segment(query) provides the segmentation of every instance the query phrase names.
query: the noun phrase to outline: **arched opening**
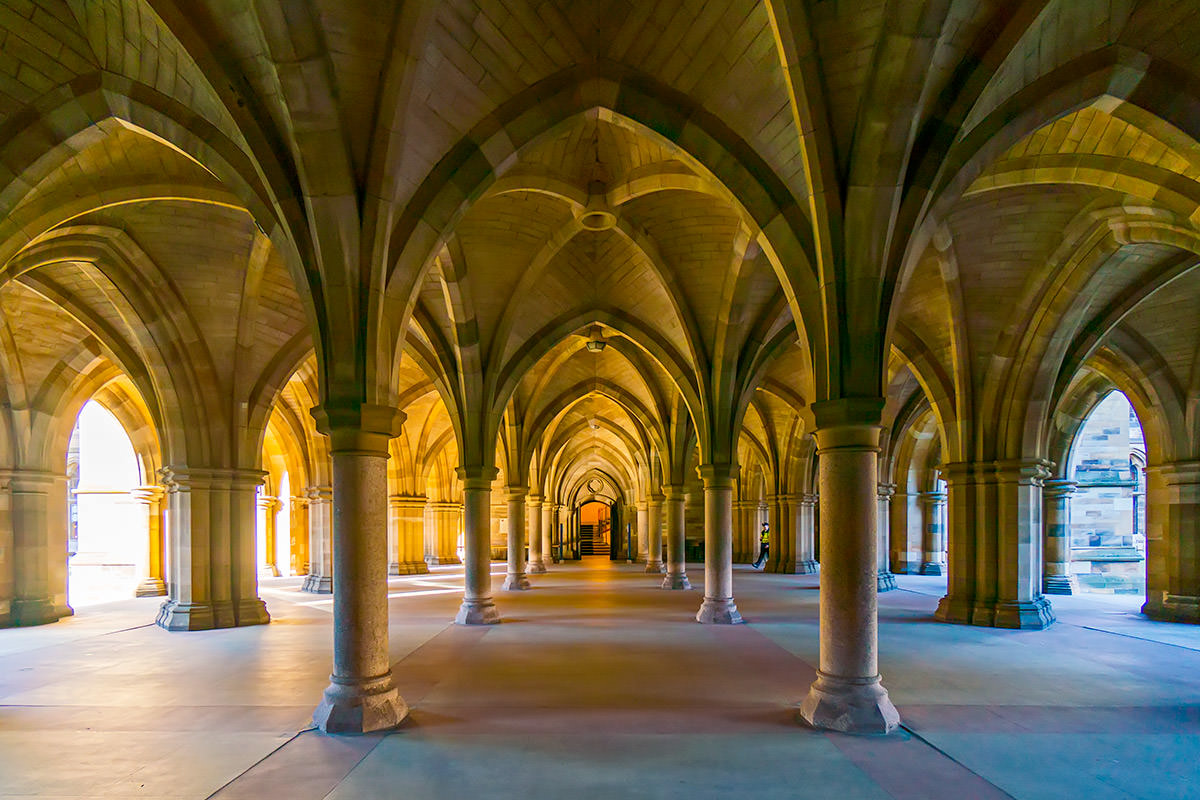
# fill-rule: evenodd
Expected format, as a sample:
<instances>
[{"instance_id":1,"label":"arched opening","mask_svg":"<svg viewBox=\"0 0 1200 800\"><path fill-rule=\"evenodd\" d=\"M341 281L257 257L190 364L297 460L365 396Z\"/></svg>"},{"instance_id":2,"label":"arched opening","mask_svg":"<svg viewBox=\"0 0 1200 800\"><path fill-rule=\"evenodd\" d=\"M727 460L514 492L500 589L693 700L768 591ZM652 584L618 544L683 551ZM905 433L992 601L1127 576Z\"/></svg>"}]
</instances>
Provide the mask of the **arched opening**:
<instances>
[{"instance_id":1,"label":"arched opening","mask_svg":"<svg viewBox=\"0 0 1200 800\"><path fill-rule=\"evenodd\" d=\"M612 508L607 504L596 500L583 503L579 511L579 548L581 557L596 556L609 557L612 538Z\"/></svg>"},{"instance_id":2,"label":"arched opening","mask_svg":"<svg viewBox=\"0 0 1200 800\"><path fill-rule=\"evenodd\" d=\"M136 493L143 483L141 467L129 434L115 415L93 399L81 408L71 435L67 458L68 496L68 604L76 608L128 598L136 593L140 579L148 572L146 540L150 534L148 512Z\"/></svg>"},{"instance_id":3,"label":"arched opening","mask_svg":"<svg viewBox=\"0 0 1200 800\"><path fill-rule=\"evenodd\" d=\"M1146 529L1145 442L1142 427L1134 409L1125 394L1115 390L1104 397L1089 413L1072 443L1066 478L1076 485L1070 496L1069 533L1070 574L1079 591L1119 594L1143 594L1145 589Z\"/></svg>"}]
</instances>

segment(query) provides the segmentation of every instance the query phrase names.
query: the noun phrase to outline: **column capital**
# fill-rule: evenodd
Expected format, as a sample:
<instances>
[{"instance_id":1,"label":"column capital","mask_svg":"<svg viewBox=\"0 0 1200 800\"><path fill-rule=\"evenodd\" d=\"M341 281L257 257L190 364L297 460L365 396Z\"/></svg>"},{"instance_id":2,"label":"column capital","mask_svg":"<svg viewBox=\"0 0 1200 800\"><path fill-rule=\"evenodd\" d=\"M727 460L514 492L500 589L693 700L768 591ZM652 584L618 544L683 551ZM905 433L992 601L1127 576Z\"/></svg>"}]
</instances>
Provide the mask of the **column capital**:
<instances>
[{"instance_id":1,"label":"column capital","mask_svg":"<svg viewBox=\"0 0 1200 800\"><path fill-rule=\"evenodd\" d=\"M8 483L14 492L35 492L44 491L57 482L67 480L65 473L59 473L46 470L17 468L0 470L0 480Z\"/></svg>"},{"instance_id":2,"label":"column capital","mask_svg":"<svg viewBox=\"0 0 1200 800\"><path fill-rule=\"evenodd\" d=\"M493 466L472 465L467 467L458 467L455 473L466 489L490 489L493 482L499 474L499 470Z\"/></svg>"},{"instance_id":3,"label":"column capital","mask_svg":"<svg viewBox=\"0 0 1200 800\"><path fill-rule=\"evenodd\" d=\"M738 468L737 464L727 463L703 464L697 468L705 488L732 488L736 479Z\"/></svg>"},{"instance_id":4,"label":"column capital","mask_svg":"<svg viewBox=\"0 0 1200 800\"><path fill-rule=\"evenodd\" d=\"M1012 483L1040 483L1052 475L1052 462L1042 459L1011 459L1009 460L998 460L992 463L995 474L1001 482Z\"/></svg>"},{"instance_id":5,"label":"column capital","mask_svg":"<svg viewBox=\"0 0 1200 800\"><path fill-rule=\"evenodd\" d=\"M297 509L302 509L307 507L310 503L310 498L304 495L292 495L288 497L288 501L291 507Z\"/></svg>"},{"instance_id":6,"label":"column capital","mask_svg":"<svg viewBox=\"0 0 1200 800\"><path fill-rule=\"evenodd\" d=\"M802 505L811 506L815 506L819 500L819 496L814 493L804 493L799 496L799 501Z\"/></svg>"},{"instance_id":7,"label":"column capital","mask_svg":"<svg viewBox=\"0 0 1200 800\"><path fill-rule=\"evenodd\" d=\"M268 495L261 495L258 499L258 507L270 512L278 508L280 504L277 497Z\"/></svg>"},{"instance_id":8,"label":"column capital","mask_svg":"<svg viewBox=\"0 0 1200 800\"><path fill-rule=\"evenodd\" d=\"M527 494L527 505L534 506L541 506L544 499L542 495L534 493Z\"/></svg>"},{"instance_id":9,"label":"column capital","mask_svg":"<svg viewBox=\"0 0 1200 800\"><path fill-rule=\"evenodd\" d=\"M317 406L309 410L318 431L331 439L331 453L355 453L386 456L388 452L388 442L400 434L405 417L404 413L393 407L361 403L339 403Z\"/></svg>"},{"instance_id":10,"label":"column capital","mask_svg":"<svg viewBox=\"0 0 1200 800\"><path fill-rule=\"evenodd\" d=\"M1147 468L1147 472L1162 477L1168 485L1183 485L1200 484L1200 460L1191 460L1187 461L1178 461L1152 465Z\"/></svg>"},{"instance_id":11,"label":"column capital","mask_svg":"<svg viewBox=\"0 0 1200 800\"><path fill-rule=\"evenodd\" d=\"M880 500L890 500L896 493L896 485L889 483L879 483L877 486L877 494Z\"/></svg>"},{"instance_id":12,"label":"column capital","mask_svg":"<svg viewBox=\"0 0 1200 800\"><path fill-rule=\"evenodd\" d=\"M149 505L161 501L167 490L162 486L154 484L149 484L136 487L130 491L131 498L144 505Z\"/></svg>"},{"instance_id":13,"label":"column capital","mask_svg":"<svg viewBox=\"0 0 1200 800\"><path fill-rule=\"evenodd\" d=\"M196 489L239 489L252 490L262 486L269 474L263 470L231 468L192 468L185 465L169 465L159 469L159 474L168 493Z\"/></svg>"},{"instance_id":14,"label":"column capital","mask_svg":"<svg viewBox=\"0 0 1200 800\"><path fill-rule=\"evenodd\" d=\"M1068 497L1075 492L1078 486L1077 482L1071 480L1061 479L1050 479L1043 482L1043 497L1047 499Z\"/></svg>"},{"instance_id":15,"label":"column capital","mask_svg":"<svg viewBox=\"0 0 1200 800\"><path fill-rule=\"evenodd\" d=\"M415 509L424 509L426 502L426 497L422 496L413 496L396 494L389 496L389 505L394 508Z\"/></svg>"},{"instance_id":16,"label":"column capital","mask_svg":"<svg viewBox=\"0 0 1200 800\"><path fill-rule=\"evenodd\" d=\"M681 485L664 485L662 488L665 500L682 499L685 495L684 487Z\"/></svg>"},{"instance_id":17,"label":"column capital","mask_svg":"<svg viewBox=\"0 0 1200 800\"><path fill-rule=\"evenodd\" d=\"M814 415L817 429L872 426L877 427L881 425L883 409L886 401L881 397L846 397L813 402L810 407Z\"/></svg>"},{"instance_id":18,"label":"column capital","mask_svg":"<svg viewBox=\"0 0 1200 800\"><path fill-rule=\"evenodd\" d=\"M920 503L933 507L943 504L947 501L947 493L938 491L930 491L928 492L919 492L917 496Z\"/></svg>"},{"instance_id":19,"label":"column capital","mask_svg":"<svg viewBox=\"0 0 1200 800\"><path fill-rule=\"evenodd\" d=\"M852 422L843 422L818 427L813 433L817 446L817 454L834 450L867 451L878 453L880 449L879 443L881 427L878 423Z\"/></svg>"},{"instance_id":20,"label":"column capital","mask_svg":"<svg viewBox=\"0 0 1200 800\"><path fill-rule=\"evenodd\" d=\"M303 495L313 502L332 502L332 486L322 485L314 485L306 488Z\"/></svg>"},{"instance_id":21,"label":"column capital","mask_svg":"<svg viewBox=\"0 0 1200 800\"><path fill-rule=\"evenodd\" d=\"M506 489L506 496L509 501L514 500L525 499L528 494L527 488L523 486L508 486Z\"/></svg>"}]
</instances>

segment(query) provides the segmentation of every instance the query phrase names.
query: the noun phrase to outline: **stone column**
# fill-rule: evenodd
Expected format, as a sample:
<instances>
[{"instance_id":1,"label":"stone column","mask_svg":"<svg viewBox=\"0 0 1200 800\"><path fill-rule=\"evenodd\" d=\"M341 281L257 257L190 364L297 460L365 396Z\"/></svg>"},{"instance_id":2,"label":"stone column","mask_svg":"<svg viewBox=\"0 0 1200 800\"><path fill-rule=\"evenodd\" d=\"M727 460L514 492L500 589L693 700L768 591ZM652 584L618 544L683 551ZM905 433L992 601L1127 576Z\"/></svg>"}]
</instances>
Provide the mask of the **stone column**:
<instances>
[{"instance_id":1,"label":"stone column","mask_svg":"<svg viewBox=\"0 0 1200 800\"><path fill-rule=\"evenodd\" d=\"M663 486L665 518L665 534L667 557L666 565L667 571L662 583L662 589L683 590L690 589L691 585L686 573L685 552L685 524L684 491L682 486Z\"/></svg>"},{"instance_id":2,"label":"stone column","mask_svg":"<svg viewBox=\"0 0 1200 800\"><path fill-rule=\"evenodd\" d=\"M10 484L11 472L0 468L0 628L7 627L13 624L11 613L14 596L14 545L11 514L11 497Z\"/></svg>"},{"instance_id":3,"label":"stone column","mask_svg":"<svg viewBox=\"0 0 1200 800\"><path fill-rule=\"evenodd\" d=\"M67 476L46 471L19 469L9 473L11 500L13 595L9 612L9 625L28 626L54 622L73 613L67 601Z\"/></svg>"},{"instance_id":4,"label":"stone column","mask_svg":"<svg viewBox=\"0 0 1200 800\"><path fill-rule=\"evenodd\" d=\"M546 563L554 560L554 551L555 529L557 517L554 505L547 499L543 499L541 511L542 515L541 528L543 562L542 567L543 572L548 571Z\"/></svg>"},{"instance_id":5,"label":"stone column","mask_svg":"<svg viewBox=\"0 0 1200 800\"><path fill-rule=\"evenodd\" d=\"M545 564L546 555L544 551L543 520L543 503L541 495L530 495L527 500L527 535L529 551L529 561L528 570L530 574L543 574L547 572Z\"/></svg>"},{"instance_id":6,"label":"stone column","mask_svg":"<svg viewBox=\"0 0 1200 800\"><path fill-rule=\"evenodd\" d=\"M890 733L899 725L899 716L880 680L877 661L877 588L878 501L877 470L880 425L856 422L854 416L878 417L878 408L856 409L843 402L815 404L818 424L815 434L819 457L819 499L822 530L838 533L823 538L820 585L820 651L818 675L800 708L801 716L815 727L855 733Z\"/></svg>"},{"instance_id":7,"label":"stone column","mask_svg":"<svg viewBox=\"0 0 1200 800\"><path fill-rule=\"evenodd\" d=\"M1056 479L1044 481L1043 490L1045 545L1045 563L1043 581L1043 593L1048 594L1073 595L1073 581L1070 569L1070 498L1078 484L1069 480Z\"/></svg>"},{"instance_id":8,"label":"stone column","mask_svg":"<svg viewBox=\"0 0 1200 800\"><path fill-rule=\"evenodd\" d=\"M140 580L135 592L136 597L164 596L166 592L163 552L162 509L162 500L165 494L164 487L150 484L138 487L131 492L133 499L144 507L147 521L144 576Z\"/></svg>"},{"instance_id":9,"label":"stone column","mask_svg":"<svg viewBox=\"0 0 1200 800\"><path fill-rule=\"evenodd\" d=\"M1147 599L1141 611L1151 618L1177 622L1200 623L1200 460L1175 462L1147 468Z\"/></svg>"},{"instance_id":10,"label":"stone column","mask_svg":"<svg viewBox=\"0 0 1200 800\"><path fill-rule=\"evenodd\" d=\"M499 471L495 467L458 468L458 475L463 484L464 505L464 553L465 585L464 598L455 620L457 624L470 625L500 623L500 617L492 596L490 568L491 558L491 485Z\"/></svg>"},{"instance_id":11,"label":"stone column","mask_svg":"<svg viewBox=\"0 0 1200 800\"><path fill-rule=\"evenodd\" d=\"M276 532L277 524L276 515L279 505L275 497L267 495L259 495L257 499L256 530L258 519L263 520L262 531L257 531L257 554L260 558L260 564L258 570L260 577L280 577L280 571L277 564L277 551Z\"/></svg>"},{"instance_id":12,"label":"stone column","mask_svg":"<svg viewBox=\"0 0 1200 800\"><path fill-rule=\"evenodd\" d=\"M171 631L194 630L261 624L270 621L265 605L257 593L257 490L266 475L260 470L191 468L172 466L160 470L167 493L170 557L169 595L158 613L157 624Z\"/></svg>"},{"instance_id":13,"label":"stone column","mask_svg":"<svg viewBox=\"0 0 1200 800\"><path fill-rule=\"evenodd\" d=\"M308 574L302 587L302 591L325 594L331 593L333 576L332 565L332 486L311 486L305 491L308 502L309 548L310 554Z\"/></svg>"},{"instance_id":14,"label":"stone column","mask_svg":"<svg viewBox=\"0 0 1200 800\"><path fill-rule=\"evenodd\" d=\"M363 405L356 408L313 408L318 430L330 437L333 481L332 513L334 629L333 671L321 702L313 714L314 721L325 733L362 733L396 727L409 712L394 684L390 668L387 569L387 465L389 440L399 433L404 414L390 407Z\"/></svg>"},{"instance_id":15,"label":"stone column","mask_svg":"<svg viewBox=\"0 0 1200 800\"><path fill-rule=\"evenodd\" d=\"M422 496L411 496L393 495L388 499L389 519L389 532L393 537L393 545L390 549L394 554L388 570L390 575L424 574L430 572L424 556L425 520L426 498Z\"/></svg>"},{"instance_id":16,"label":"stone column","mask_svg":"<svg viewBox=\"0 0 1200 800\"><path fill-rule=\"evenodd\" d=\"M736 500L733 504L734 531L733 536L733 563L752 563L756 559L757 549L756 537L752 528L749 510L755 504L744 500Z\"/></svg>"},{"instance_id":17,"label":"stone column","mask_svg":"<svg viewBox=\"0 0 1200 800\"><path fill-rule=\"evenodd\" d=\"M781 520L779 498L776 494L766 496L767 514L767 519L769 530L769 541L768 556L763 568L764 572L776 573L780 571L780 560L782 548L780 544L781 536ZM761 528L755 537L761 545ZM755 558L757 559L758 548L755 549Z\"/></svg>"},{"instance_id":18,"label":"stone column","mask_svg":"<svg viewBox=\"0 0 1200 800\"><path fill-rule=\"evenodd\" d=\"M889 562L890 542L890 509L891 499L895 492L894 484L879 483L877 490L877 531L878 537L876 549L877 557L877 591L882 592L890 591L896 588L895 577L891 571Z\"/></svg>"},{"instance_id":19,"label":"stone column","mask_svg":"<svg viewBox=\"0 0 1200 800\"><path fill-rule=\"evenodd\" d=\"M662 494L655 493L649 497L647 505L648 527L648 553L645 573L661 574L665 572L665 565L663 559L663 510L664 498Z\"/></svg>"},{"instance_id":20,"label":"stone column","mask_svg":"<svg viewBox=\"0 0 1200 800\"><path fill-rule=\"evenodd\" d=\"M818 570L818 564L815 558L815 522L817 495L813 494L803 494L798 496L796 507L796 573L801 574L815 574Z\"/></svg>"},{"instance_id":21,"label":"stone column","mask_svg":"<svg viewBox=\"0 0 1200 800\"><path fill-rule=\"evenodd\" d=\"M735 468L728 464L710 464L699 467L704 486L705 535L705 596L696 618L698 622L714 624L737 624L743 621L733 600L732 563L732 498Z\"/></svg>"},{"instance_id":22,"label":"stone column","mask_svg":"<svg viewBox=\"0 0 1200 800\"><path fill-rule=\"evenodd\" d=\"M941 469L948 486L949 536L948 593L940 602L935 617L941 621L1003 628L1042 629L1055 621L1051 605L1042 593L1042 481L1049 473L1046 461L1032 459L975 463L947 464Z\"/></svg>"},{"instance_id":23,"label":"stone column","mask_svg":"<svg viewBox=\"0 0 1200 800\"><path fill-rule=\"evenodd\" d=\"M425 560L428 565L454 565L462 563L457 553L462 506L458 503L438 501L427 503L424 522Z\"/></svg>"},{"instance_id":24,"label":"stone column","mask_svg":"<svg viewBox=\"0 0 1200 800\"><path fill-rule=\"evenodd\" d=\"M941 492L923 492L918 495L922 522L922 547L923 555L920 574L937 576L945 573L945 533L942 520L946 502L946 494Z\"/></svg>"},{"instance_id":25,"label":"stone column","mask_svg":"<svg viewBox=\"0 0 1200 800\"><path fill-rule=\"evenodd\" d=\"M637 512L637 523L636 527L637 549L636 562L641 563L646 563L649 556L649 503L647 499L642 499L636 504Z\"/></svg>"},{"instance_id":26,"label":"stone column","mask_svg":"<svg viewBox=\"0 0 1200 800\"><path fill-rule=\"evenodd\" d=\"M507 502L508 506L507 571L503 586L504 590L517 591L529 589L531 585L526 573L526 523L527 519L526 502L526 490L522 487L509 487Z\"/></svg>"},{"instance_id":27,"label":"stone column","mask_svg":"<svg viewBox=\"0 0 1200 800\"><path fill-rule=\"evenodd\" d=\"M309 499L305 496L293 495L289 497L290 514L289 519L290 528L289 535L292 553L292 575L309 575L310 563L310 558L308 532L309 528L308 515Z\"/></svg>"}]
</instances>

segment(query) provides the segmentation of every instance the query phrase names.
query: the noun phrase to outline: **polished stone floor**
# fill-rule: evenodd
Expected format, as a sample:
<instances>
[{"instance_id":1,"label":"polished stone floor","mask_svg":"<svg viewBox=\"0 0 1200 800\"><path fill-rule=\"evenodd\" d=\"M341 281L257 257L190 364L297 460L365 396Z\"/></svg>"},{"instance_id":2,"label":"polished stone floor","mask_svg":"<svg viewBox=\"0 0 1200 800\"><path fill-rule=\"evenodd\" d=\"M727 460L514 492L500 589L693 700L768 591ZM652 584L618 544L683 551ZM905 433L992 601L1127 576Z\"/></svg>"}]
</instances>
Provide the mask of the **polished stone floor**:
<instances>
[{"instance_id":1,"label":"polished stone floor","mask_svg":"<svg viewBox=\"0 0 1200 800\"><path fill-rule=\"evenodd\" d=\"M1045 632L1016 632L942 625L931 620L944 581L901 575L898 590L881 596L880 665L906 728L891 738L862 738L815 732L796 723L793 709L812 679L817 652L816 577L766 575L738 566L734 589L747 626L711 627L691 622L701 592L665 592L641 568L592 559L535 577L532 591L497 593L506 624L483 629L449 626L461 593L461 569L439 568L433 575L392 579L392 667L413 715L398 734L331 738L305 728L329 670L332 608L329 599L301 594L296 579L267 580L262 590L275 622L261 627L173 635L150 625L158 601L137 600L92 607L57 625L0 631L0 798L286 798L290 800L402 798L839 798L955 798L1200 798L1200 627L1149 622L1136 614L1136 599L1116 596L1053 598L1060 622Z\"/></svg>"}]
</instances>

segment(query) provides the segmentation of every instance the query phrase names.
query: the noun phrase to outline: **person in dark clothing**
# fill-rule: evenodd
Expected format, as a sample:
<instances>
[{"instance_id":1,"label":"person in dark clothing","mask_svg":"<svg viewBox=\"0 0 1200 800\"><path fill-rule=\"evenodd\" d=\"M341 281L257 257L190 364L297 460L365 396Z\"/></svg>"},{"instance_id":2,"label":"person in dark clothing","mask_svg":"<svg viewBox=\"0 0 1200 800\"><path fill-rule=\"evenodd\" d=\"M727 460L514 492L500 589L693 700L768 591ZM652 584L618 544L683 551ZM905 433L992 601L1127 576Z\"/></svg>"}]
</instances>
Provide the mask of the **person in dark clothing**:
<instances>
[{"instance_id":1,"label":"person in dark clothing","mask_svg":"<svg viewBox=\"0 0 1200 800\"><path fill-rule=\"evenodd\" d=\"M752 565L757 569L762 569L769 554L769 543L770 535L768 522L763 521L760 534L760 551L757 561Z\"/></svg>"}]
</instances>

